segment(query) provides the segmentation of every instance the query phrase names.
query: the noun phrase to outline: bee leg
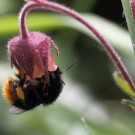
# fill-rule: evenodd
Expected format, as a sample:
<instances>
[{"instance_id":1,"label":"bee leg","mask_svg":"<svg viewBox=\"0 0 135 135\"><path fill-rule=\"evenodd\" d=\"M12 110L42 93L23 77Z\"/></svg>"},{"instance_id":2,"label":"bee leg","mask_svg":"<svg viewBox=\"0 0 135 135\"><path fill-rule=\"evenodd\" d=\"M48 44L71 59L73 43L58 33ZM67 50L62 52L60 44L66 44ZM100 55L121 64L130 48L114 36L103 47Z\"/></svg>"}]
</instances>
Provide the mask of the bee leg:
<instances>
[{"instance_id":1,"label":"bee leg","mask_svg":"<svg viewBox=\"0 0 135 135\"><path fill-rule=\"evenodd\" d=\"M43 94L46 96L48 96L48 89L50 82L49 73L47 72L46 74L46 71L42 79L43 87Z\"/></svg>"},{"instance_id":2,"label":"bee leg","mask_svg":"<svg viewBox=\"0 0 135 135\"><path fill-rule=\"evenodd\" d=\"M49 84L45 82L43 88L43 92L45 96L48 96L48 86Z\"/></svg>"},{"instance_id":3,"label":"bee leg","mask_svg":"<svg viewBox=\"0 0 135 135\"><path fill-rule=\"evenodd\" d=\"M20 79L21 79L21 75L20 75L19 71L15 71L14 73L17 78Z\"/></svg>"}]
</instances>

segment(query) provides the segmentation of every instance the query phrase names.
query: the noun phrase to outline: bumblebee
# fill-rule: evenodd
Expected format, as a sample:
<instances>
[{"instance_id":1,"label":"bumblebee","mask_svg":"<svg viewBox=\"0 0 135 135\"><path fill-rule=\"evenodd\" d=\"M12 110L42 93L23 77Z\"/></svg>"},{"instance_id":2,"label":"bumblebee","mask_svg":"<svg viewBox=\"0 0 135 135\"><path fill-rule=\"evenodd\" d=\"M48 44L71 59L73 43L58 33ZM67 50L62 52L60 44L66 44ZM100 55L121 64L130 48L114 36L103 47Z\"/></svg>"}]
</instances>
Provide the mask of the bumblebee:
<instances>
[{"instance_id":1,"label":"bumblebee","mask_svg":"<svg viewBox=\"0 0 135 135\"><path fill-rule=\"evenodd\" d=\"M58 68L54 71L48 71L49 79L49 84L46 83L46 78L44 75L40 78L36 78L32 80L28 77L30 76L25 76L25 78L22 78L19 73L20 72L15 73L16 79L10 78L7 79L4 84L3 93L4 96L9 103L13 105L14 106L10 109L10 113L20 113L23 111L27 111L34 108L39 105L41 104L46 105L52 104L58 97L60 94L62 90L64 82L63 83L62 77L61 79L62 74L61 70Z\"/></svg>"}]
</instances>

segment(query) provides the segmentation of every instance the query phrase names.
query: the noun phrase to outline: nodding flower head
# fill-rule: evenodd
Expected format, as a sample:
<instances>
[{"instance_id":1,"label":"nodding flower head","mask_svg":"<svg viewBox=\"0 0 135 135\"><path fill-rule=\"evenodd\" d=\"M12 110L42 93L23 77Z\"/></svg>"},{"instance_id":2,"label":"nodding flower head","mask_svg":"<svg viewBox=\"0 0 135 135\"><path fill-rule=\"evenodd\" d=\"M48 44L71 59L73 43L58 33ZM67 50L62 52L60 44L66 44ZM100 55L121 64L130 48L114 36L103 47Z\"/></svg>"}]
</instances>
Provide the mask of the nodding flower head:
<instances>
[{"instance_id":1,"label":"nodding flower head","mask_svg":"<svg viewBox=\"0 0 135 135\"><path fill-rule=\"evenodd\" d=\"M53 45L55 48L58 56L58 49L57 47L51 39L51 38L44 34L39 32L28 32L28 37L26 38L22 38L22 36L17 36L12 39L8 42L8 53L12 68L14 66L18 69L22 77L26 76L24 75L29 75L31 79L32 78L37 78L42 76L43 74L46 75L48 74L48 71L54 71L58 68L57 67L55 64L50 50L50 46Z\"/></svg>"}]
</instances>

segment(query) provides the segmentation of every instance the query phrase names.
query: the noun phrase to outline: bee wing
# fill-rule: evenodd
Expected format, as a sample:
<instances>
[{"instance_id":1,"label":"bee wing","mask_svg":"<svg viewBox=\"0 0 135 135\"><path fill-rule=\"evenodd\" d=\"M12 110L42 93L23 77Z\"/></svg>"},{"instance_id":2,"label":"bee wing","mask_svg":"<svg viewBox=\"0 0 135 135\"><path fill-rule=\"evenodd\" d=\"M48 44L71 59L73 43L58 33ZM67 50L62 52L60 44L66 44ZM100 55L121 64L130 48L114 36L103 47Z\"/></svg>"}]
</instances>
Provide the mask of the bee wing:
<instances>
[{"instance_id":1,"label":"bee wing","mask_svg":"<svg viewBox=\"0 0 135 135\"><path fill-rule=\"evenodd\" d=\"M24 110L20 108L14 106L10 108L9 111L10 114L20 114L26 111L27 110Z\"/></svg>"}]
</instances>

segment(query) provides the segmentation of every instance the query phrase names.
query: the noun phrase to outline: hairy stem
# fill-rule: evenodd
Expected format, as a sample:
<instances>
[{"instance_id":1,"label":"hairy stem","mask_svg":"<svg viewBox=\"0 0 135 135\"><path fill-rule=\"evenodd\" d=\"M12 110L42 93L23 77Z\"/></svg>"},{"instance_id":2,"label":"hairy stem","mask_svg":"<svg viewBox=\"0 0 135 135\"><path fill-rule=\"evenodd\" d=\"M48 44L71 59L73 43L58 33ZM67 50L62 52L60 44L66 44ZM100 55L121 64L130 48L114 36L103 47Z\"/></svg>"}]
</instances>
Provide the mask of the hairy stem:
<instances>
[{"instance_id":1,"label":"hairy stem","mask_svg":"<svg viewBox=\"0 0 135 135\"><path fill-rule=\"evenodd\" d=\"M21 35L23 39L29 38L28 37L28 32L26 24L26 15L33 9L34 9L40 5L34 2L28 2L28 3L24 5L24 6L21 10L19 16L19 26Z\"/></svg>"},{"instance_id":2,"label":"hairy stem","mask_svg":"<svg viewBox=\"0 0 135 135\"><path fill-rule=\"evenodd\" d=\"M57 3L49 1L43 0L32 0L28 2L27 2L23 8L22 8L20 16L20 30L23 38L27 37L27 30L25 26L25 18L27 14L30 10L38 8L39 9L47 9L52 11L61 13L69 16L77 20L84 25L91 31L93 32L93 33L98 39L101 43L101 44L104 48L107 53L112 59L115 64L118 68L120 72L124 78L130 85L134 92L135 92L135 85L126 68L121 60L119 56L112 46L95 28L80 15L80 14L73 10Z\"/></svg>"}]
</instances>

